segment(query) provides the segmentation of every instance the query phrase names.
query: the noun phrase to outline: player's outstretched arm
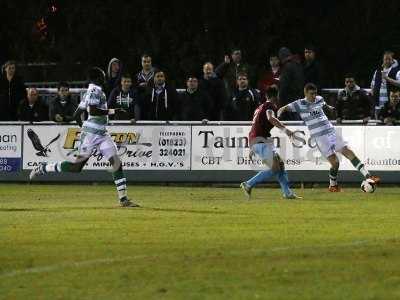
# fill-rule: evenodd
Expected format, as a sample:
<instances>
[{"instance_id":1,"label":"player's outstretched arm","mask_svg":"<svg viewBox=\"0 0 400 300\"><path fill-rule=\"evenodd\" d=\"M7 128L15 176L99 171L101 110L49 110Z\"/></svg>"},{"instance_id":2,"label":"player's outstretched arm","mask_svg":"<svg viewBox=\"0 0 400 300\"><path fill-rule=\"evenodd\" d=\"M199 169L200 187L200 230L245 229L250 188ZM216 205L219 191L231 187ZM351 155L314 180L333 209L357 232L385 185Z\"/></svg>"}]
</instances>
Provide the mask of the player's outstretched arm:
<instances>
[{"instance_id":1,"label":"player's outstretched arm","mask_svg":"<svg viewBox=\"0 0 400 300\"><path fill-rule=\"evenodd\" d=\"M293 133L291 130L287 129L285 125L277 118L276 119L275 114L273 110L267 110L266 113L268 121L273 125L283 131L290 137L294 134Z\"/></svg>"},{"instance_id":2,"label":"player's outstretched arm","mask_svg":"<svg viewBox=\"0 0 400 300\"><path fill-rule=\"evenodd\" d=\"M109 115L113 115L118 111L125 112L125 110L119 108L111 109L101 109L94 105L90 105L89 108L89 114L93 116L100 116Z\"/></svg>"},{"instance_id":3,"label":"player's outstretched arm","mask_svg":"<svg viewBox=\"0 0 400 300\"><path fill-rule=\"evenodd\" d=\"M288 105L286 105L278 109L277 113L277 117L280 118L281 115L285 112L289 110L289 109Z\"/></svg>"}]
</instances>

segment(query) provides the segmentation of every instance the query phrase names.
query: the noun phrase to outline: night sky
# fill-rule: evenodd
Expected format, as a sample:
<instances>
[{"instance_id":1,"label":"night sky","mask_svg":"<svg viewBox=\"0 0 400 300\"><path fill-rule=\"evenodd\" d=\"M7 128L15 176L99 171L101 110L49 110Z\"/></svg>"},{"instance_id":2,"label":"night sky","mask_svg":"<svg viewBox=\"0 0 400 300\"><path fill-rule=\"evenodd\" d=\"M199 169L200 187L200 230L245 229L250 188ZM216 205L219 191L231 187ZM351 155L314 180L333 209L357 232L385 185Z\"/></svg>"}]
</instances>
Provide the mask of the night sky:
<instances>
[{"instance_id":1,"label":"night sky","mask_svg":"<svg viewBox=\"0 0 400 300\"><path fill-rule=\"evenodd\" d=\"M134 73L140 68L140 55L144 52L152 54L154 64L166 70L169 78L178 85L182 85L185 74L200 71L203 62L208 61L218 64L222 62L224 54L229 52L232 47L240 47L243 51L244 59L261 71L266 64L268 55L275 52L282 46L288 46L293 52L302 54L304 45L313 44L318 50L318 55L325 68L330 86L341 86L343 75L348 72L354 72L362 86L368 85L373 71L380 62L382 52L388 49L393 50L398 58L400 51L400 1L323 1L272 1L220 1L119 1L17 1L1 0L0 16L3 23L0 30L0 64L9 59L16 59L19 63L38 62L56 62L66 67L64 72L57 71L50 74L25 74L30 81L59 79L78 80L83 76L78 69L70 67L78 62L82 65L97 65L104 68L112 57L120 58L127 69Z\"/></svg>"}]
</instances>

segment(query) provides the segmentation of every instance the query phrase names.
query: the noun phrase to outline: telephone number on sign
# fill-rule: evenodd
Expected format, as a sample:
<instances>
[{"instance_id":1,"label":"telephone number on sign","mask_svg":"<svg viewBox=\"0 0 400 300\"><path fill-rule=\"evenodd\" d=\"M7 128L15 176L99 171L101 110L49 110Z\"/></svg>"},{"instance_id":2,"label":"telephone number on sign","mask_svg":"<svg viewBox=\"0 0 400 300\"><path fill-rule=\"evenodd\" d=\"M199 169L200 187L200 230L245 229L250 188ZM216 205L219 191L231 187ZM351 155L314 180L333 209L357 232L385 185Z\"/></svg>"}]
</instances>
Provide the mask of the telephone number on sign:
<instances>
[{"instance_id":1,"label":"telephone number on sign","mask_svg":"<svg viewBox=\"0 0 400 300\"><path fill-rule=\"evenodd\" d=\"M159 146L185 146L186 144L187 143L185 138L169 138L171 139L165 138L160 138L159 141Z\"/></svg>"},{"instance_id":2,"label":"telephone number on sign","mask_svg":"<svg viewBox=\"0 0 400 300\"><path fill-rule=\"evenodd\" d=\"M160 149L160 156L185 156L185 149Z\"/></svg>"}]
</instances>

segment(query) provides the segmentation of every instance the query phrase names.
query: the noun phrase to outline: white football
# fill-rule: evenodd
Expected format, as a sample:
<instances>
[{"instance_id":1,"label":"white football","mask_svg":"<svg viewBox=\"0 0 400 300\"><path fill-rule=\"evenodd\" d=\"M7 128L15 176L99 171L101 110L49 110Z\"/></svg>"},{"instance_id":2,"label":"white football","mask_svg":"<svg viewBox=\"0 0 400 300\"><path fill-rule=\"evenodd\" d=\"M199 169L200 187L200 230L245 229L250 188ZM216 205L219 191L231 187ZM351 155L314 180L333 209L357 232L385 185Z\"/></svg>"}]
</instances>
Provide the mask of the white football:
<instances>
[{"instance_id":1,"label":"white football","mask_svg":"<svg viewBox=\"0 0 400 300\"><path fill-rule=\"evenodd\" d=\"M364 180L361 184L361 190L364 192L369 193L373 193L375 191L376 187L376 186L375 182L371 179L367 178L369 179Z\"/></svg>"}]
</instances>

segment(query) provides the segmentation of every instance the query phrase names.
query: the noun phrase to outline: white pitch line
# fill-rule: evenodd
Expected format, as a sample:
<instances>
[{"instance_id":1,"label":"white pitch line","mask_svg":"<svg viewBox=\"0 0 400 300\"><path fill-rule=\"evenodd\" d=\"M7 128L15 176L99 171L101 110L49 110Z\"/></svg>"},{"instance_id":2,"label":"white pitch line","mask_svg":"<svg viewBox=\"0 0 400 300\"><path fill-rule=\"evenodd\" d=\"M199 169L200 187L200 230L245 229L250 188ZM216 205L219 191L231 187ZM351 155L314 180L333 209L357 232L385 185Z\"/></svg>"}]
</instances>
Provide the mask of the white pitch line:
<instances>
[{"instance_id":1,"label":"white pitch line","mask_svg":"<svg viewBox=\"0 0 400 300\"><path fill-rule=\"evenodd\" d=\"M72 262L68 262L46 266L27 268L28 269L16 270L0 274L0 279L13 277L21 275L32 274L36 274L55 271L65 268L73 267L77 268L99 264L108 264L118 262L122 262L144 258L155 258L163 255L138 255L136 256L132 256L112 258L106 258ZM239 255L245 253L256 253L265 254L286 251L292 250L311 249L338 247L350 247L360 245L364 245L387 241L390 240L397 240L397 238L391 238L387 239L360 240L341 244L318 245L314 245L294 247L278 247L267 249L248 249L241 251L236 251L224 252L225 255Z\"/></svg>"}]
</instances>

